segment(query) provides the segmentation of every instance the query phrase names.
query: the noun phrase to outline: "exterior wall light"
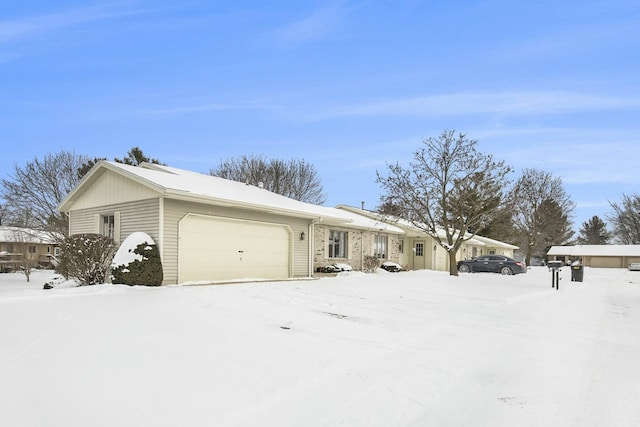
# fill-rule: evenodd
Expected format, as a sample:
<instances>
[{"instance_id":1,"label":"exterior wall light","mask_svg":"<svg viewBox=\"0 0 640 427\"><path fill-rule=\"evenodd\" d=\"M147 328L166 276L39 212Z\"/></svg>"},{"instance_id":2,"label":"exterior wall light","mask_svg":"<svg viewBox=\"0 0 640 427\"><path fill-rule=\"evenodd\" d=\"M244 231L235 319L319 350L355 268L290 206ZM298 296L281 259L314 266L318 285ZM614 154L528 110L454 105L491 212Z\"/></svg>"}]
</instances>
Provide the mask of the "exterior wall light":
<instances>
[{"instance_id":1,"label":"exterior wall light","mask_svg":"<svg viewBox=\"0 0 640 427\"><path fill-rule=\"evenodd\" d=\"M305 240L305 234L306 233L302 232L300 234L300 239L301 241Z\"/></svg>"}]
</instances>

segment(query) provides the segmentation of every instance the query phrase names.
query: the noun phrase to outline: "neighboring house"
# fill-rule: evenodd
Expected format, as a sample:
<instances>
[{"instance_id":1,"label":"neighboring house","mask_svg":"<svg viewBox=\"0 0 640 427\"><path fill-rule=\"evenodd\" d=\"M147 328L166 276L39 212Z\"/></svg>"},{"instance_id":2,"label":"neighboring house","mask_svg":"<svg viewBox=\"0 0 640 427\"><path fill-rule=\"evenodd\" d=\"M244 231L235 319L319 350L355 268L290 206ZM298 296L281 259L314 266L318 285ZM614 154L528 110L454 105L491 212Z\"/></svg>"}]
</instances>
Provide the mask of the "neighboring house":
<instances>
[{"instance_id":1,"label":"neighboring house","mask_svg":"<svg viewBox=\"0 0 640 427\"><path fill-rule=\"evenodd\" d=\"M439 271L449 271L449 257L447 252L437 241L435 237L404 220L381 215L375 212L339 204L338 209L366 216L375 220L392 224L402 230L404 235L398 235L398 263L408 270L421 269L427 269ZM489 254L497 254L512 257L518 247L499 241L476 235L464 242L457 255L458 260ZM444 241L444 232L440 231L439 235Z\"/></svg>"},{"instance_id":2,"label":"neighboring house","mask_svg":"<svg viewBox=\"0 0 640 427\"><path fill-rule=\"evenodd\" d=\"M106 161L97 163L58 207L69 216L69 233L102 233L121 243L132 232L141 231L147 233L156 241L162 258L165 284L201 281L208 282L251 278L276 279L312 276L316 266L332 258L314 251L315 230L347 230L351 236L351 244L355 243L355 233L372 231L338 209L318 206L294 200L255 186L207 175L155 164L132 166ZM353 245L346 260L358 261L358 249ZM326 241L322 250L328 251L337 249ZM387 237L399 231L390 229Z\"/></svg>"},{"instance_id":3,"label":"neighboring house","mask_svg":"<svg viewBox=\"0 0 640 427\"><path fill-rule=\"evenodd\" d=\"M577 245L573 246L552 246L547 254L548 261L559 260L563 261L567 264L576 261L582 262L583 266L605 268L626 268L631 263L636 262L640 262L640 245Z\"/></svg>"},{"instance_id":4,"label":"neighboring house","mask_svg":"<svg viewBox=\"0 0 640 427\"><path fill-rule=\"evenodd\" d=\"M463 245L463 255L467 258L471 258L482 255L502 255L513 258L515 255L515 251L520 247L510 244L504 242L478 235L475 235Z\"/></svg>"},{"instance_id":5,"label":"neighboring house","mask_svg":"<svg viewBox=\"0 0 640 427\"><path fill-rule=\"evenodd\" d=\"M51 267L53 257L57 255L59 250L58 244L54 240L51 235L45 232L26 228L0 226L0 271L4 272L14 270L18 268L28 260L32 266Z\"/></svg>"}]
</instances>

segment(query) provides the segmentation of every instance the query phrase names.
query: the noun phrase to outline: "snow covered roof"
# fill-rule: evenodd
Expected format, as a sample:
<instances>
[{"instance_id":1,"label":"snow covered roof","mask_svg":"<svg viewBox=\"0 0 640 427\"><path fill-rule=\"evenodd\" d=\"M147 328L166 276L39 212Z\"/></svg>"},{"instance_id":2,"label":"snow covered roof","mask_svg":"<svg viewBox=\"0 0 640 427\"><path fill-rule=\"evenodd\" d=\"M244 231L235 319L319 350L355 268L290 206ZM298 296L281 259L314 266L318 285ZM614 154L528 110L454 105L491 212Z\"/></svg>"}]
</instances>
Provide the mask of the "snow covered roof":
<instances>
[{"instance_id":1,"label":"snow covered roof","mask_svg":"<svg viewBox=\"0 0 640 427\"><path fill-rule=\"evenodd\" d=\"M409 232L417 233L419 235L424 235L428 233L408 221L398 217L390 216L383 216L376 212L345 205L338 205L337 208L348 212L359 213L375 220L383 222L386 220L385 219L396 226ZM482 246L496 247L508 249L517 249L520 247L478 235L475 235L465 242L469 245ZM437 230L438 237L442 239L446 238L446 234L444 230Z\"/></svg>"},{"instance_id":2,"label":"snow covered roof","mask_svg":"<svg viewBox=\"0 0 640 427\"><path fill-rule=\"evenodd\" d=\"M572 246L552 246L546 255L557 256L640 256L640 245L574 245Z\"/></svg>"},{"instance_id":3,"label":"snow covered roof","mask_svg":"<svg viewBox=\"0 0 640 427\"><path fill-rule=\"evenodd\" d=\"M474 241L478 241L482 243L486 246L493 247L498 247L508 249L519 249L519 247L511 244L493 239L479 235L475 235L471 240Z\"/></svg>"},{"instance_id":4,"label":"snow covered roof","mask_svg":"<svg viewBox=\"0 0 640 427\"><path fill-rule=\"evenodd\" d=\"M335 224L342 224L357 228L381 230L399 234L404 233L401 229L360 215L356 215L334 208L316 205L295 200L272 192L263 188L214 176L162 165L145 163L139 166L134 166L108 161L100 161L58 207L62 211L69 211L75 199L82 195L83 188L105 169L120 174L154 190L168 198L242 208L283 215L316 220L318 223Z\"/></svg>"},{"instance_id":5,"label":"snow covered roof","mask_svg":"<svg viewBox=\"0 0 640 427\"><path fill-rule=\"evenodd\" d=\"M43 231L35 230L27 228L12 227L6 226L0 226L0 242L23 243L48 244L54 244L55 242L50 233Z\"/></svg>"}]
</instances>

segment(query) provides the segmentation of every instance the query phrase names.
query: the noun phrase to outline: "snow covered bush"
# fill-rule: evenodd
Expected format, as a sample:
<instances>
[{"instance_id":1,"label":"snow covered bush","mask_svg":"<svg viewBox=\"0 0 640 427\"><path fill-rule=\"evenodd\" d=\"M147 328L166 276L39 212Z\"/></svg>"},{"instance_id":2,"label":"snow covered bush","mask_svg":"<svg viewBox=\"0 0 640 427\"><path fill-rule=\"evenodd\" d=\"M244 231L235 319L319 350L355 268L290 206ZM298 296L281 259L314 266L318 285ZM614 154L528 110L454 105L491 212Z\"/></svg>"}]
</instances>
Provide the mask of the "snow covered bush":
<instances>
[{"instance_id":1,"label":"snow covered bush","mask_svg":"<svg viewBox=\"0 0 640 427\"><path fill-rule=\"evenodd\" d=\"M369 255L365 255L364 257L363 264L363 271L367 273L372 273L376 272L380 264L378 258Z\"/></svg>"},{"instance_id":2,"label":"snow covered bush","mask_svg":"<svg viewBox=\"0 0 640 427\"><path fill-rule=\"evenodd\" d=\"M333 266L334 267L339 271L352 271L352 269L353 269L351 265L343 263L334 263Z\"/></svg>"},{"instance_id":3,"label":"snow covered bush","mask_svg":"<svg viewBox=\"0 0 640 427\"><path fill-rule=\"evenodd\" d=\"M396 263L389 261L384 261L380 267L385 270L391 272L398 272L402 271L402 266Z\"/></svg>"},{"instance_id":4,"label":"snow covered bush","mask_svg":"<svg viewBox=\"0 0 640 427\"><path fill-rule=\"evenodd\" d=\"M112 283L131 285L161 286L163 279L163 269L158 247L150 236L145 233L140 232L136 232L127 237L118 250L113 260L111 279Z\"/></svg>"},{"instance_id":5,"label":"snow covered bush","mask_svg":"<svg viewBox=\"0 0 640 427\"><path fill-rule=\"evenodd\" d=\"M67 237L61 245L61 251L56 271L69 279L77 279L81 285L89 285L105 283L110 267L111 262L115 249L115 244L113 239L107 237L99 234L88 233L86 234L77 234Z\"/></svg>"}]
</instances>

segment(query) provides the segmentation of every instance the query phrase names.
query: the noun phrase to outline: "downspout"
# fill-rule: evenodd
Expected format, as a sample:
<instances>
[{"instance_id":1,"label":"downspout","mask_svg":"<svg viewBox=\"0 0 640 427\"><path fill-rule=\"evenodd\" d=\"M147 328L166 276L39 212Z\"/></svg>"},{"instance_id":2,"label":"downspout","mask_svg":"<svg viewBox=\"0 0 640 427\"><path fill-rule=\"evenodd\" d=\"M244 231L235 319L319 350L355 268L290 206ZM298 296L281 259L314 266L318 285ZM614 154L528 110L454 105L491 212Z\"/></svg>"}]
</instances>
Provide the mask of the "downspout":
<instances>
[{"instance_id":1,"label":"downspout","mask_svg":"<svg viewBox=\"0 0 640 427\"><path fill-rule=\"evenodd\" d=\"M361 231L361 269L359 270L364 271L364 233L365 232Z\"/></svg>"},{"instance_id":2,"label":"downspout","mask_svg":"<svg viewBox=\"0 0 640 427\"><path fill-rule=\"evenodd\" d=\"M308 277L313 277L313 254L315 249L314 245L315 239L315 224L316 224L322 221L322 217L320 217L311 221L308 228L309 243L308 244Z\"/></svg>"}]
</instances>

